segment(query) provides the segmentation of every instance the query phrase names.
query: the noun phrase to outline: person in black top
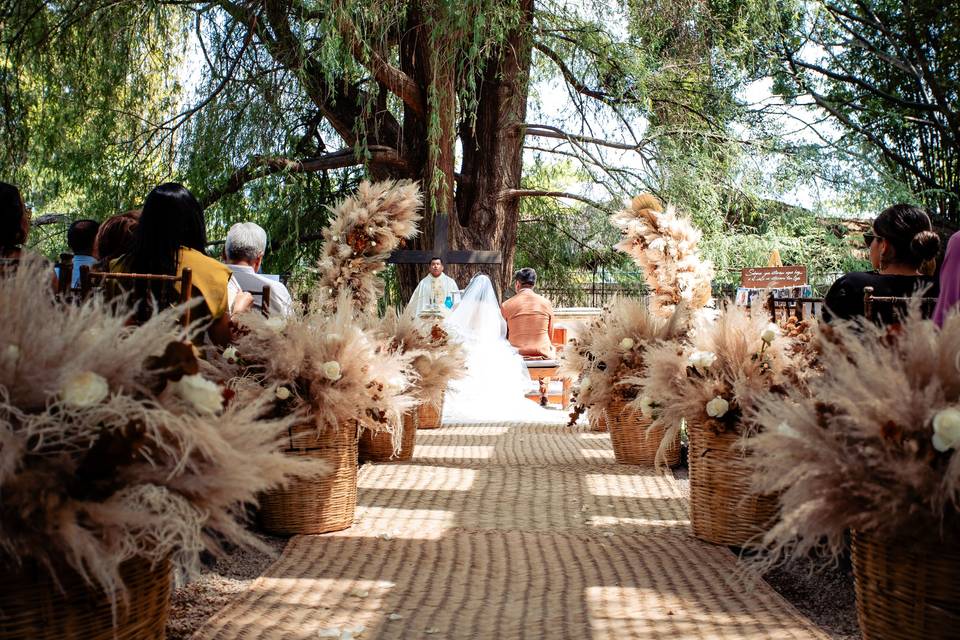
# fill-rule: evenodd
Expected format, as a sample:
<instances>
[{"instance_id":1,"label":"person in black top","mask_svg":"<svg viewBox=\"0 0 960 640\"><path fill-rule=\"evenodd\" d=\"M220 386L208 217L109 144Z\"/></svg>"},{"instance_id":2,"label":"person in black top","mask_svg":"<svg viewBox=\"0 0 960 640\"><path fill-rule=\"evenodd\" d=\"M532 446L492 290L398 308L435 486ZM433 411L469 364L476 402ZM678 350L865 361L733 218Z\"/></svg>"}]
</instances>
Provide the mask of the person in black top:
<instances>
[{"instance_id":1,"label":"person in black top","mask_svg":"<svg viewBox=\"0 0 960 640\"><path fill-rule=\"evenodd\" d=\"M873 286L875 296L907 297L921 290L928 297L937 297L937 284L935 278L921 274L923 265L937 256L940 246L940 239L932 229L930 218L924 210L908 204L897 204L886 209L874 220L871 232L863 234L874 271L849 273L841 277L832 285L825 298L822 319L826 322L836 319L849 319L864 316L864 287ZM878 319L887 325L897 322L895 310L888 307L878 307Z\"/></svg>"}]
</instances>

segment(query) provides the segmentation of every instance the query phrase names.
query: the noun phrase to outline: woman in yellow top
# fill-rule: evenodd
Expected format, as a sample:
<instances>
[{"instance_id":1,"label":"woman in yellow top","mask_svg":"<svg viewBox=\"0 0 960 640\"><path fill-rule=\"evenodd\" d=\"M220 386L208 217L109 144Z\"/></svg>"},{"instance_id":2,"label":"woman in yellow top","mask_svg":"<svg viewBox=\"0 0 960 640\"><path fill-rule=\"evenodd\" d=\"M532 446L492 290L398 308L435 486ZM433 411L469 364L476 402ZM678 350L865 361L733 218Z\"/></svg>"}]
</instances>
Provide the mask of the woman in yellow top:
<instances>
[{"instance_id":1,"label":"woman in yellow top","mask_svg":"<svg viewBox=\"0 0 960 640\"><path fill-rule=\"evenodd\" d=\"M175 183L165 183L152 190L145 201L135 235L132 252L111 264L112 271L148 274L180 275L183 268L190 267L194 292L202 296L205 304L198 309L198 316L209 316L211 320L207 332L213 342L222 345L230 341L231 306L236 314L250 306L253 297L238 299L232 306L228 286L233 273L227 266L205 255L206 233L202 208L193 195L182 185Z\"/></svg>"}]
</instances>

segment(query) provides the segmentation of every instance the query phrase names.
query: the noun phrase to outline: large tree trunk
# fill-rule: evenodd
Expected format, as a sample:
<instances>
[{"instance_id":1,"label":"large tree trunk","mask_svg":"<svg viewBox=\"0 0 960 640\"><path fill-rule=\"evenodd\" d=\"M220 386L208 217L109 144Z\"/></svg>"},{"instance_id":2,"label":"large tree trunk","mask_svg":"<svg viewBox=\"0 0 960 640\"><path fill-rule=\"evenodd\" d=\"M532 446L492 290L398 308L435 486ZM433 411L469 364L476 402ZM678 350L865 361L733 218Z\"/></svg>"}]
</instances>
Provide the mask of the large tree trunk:
<instances>
[{"instance_id":1,"label":"large tree trunk","mask_svg":"<svg viewBox=\"0 0 960 640\"><path fill-rule=\"evenodd\" d=\"M478 78L478 109L474 126L468 114L461 114L459 134L463 151L462 167L455 187L455 154L457 131L456 68L453 41L431 41L424 17L418 10L410 10L408 27L400 38L400 67L424 89L427 106L426 119L406 109L403 126L403 156L409 166L416 167L414 178L421 180L425 198L425 209L421 235L407 246L412 249L433 249L434 212L448 213L450 217L448 245L454 249L502 251L502 265L446 265L446 271L463 288L477 271L487 272L499 292L511 281L520 203L515 199L502 199L502 192L520 187L524 133L518 126L525 121L531 60L533 0L523 0L523 21L503 45L500 55L492 55ZM419 280L427 274L427 265L397 265L401 298L408 299ZM431 141L427 124L435 113L440 133Z\"/></svg>"},{"instance_id":2,"label":"large tree trunk","mask_svg":"<svg viewBox=\"0 0 960 640\"><path fill-rule=\"evenodd\" d=\"M479 81L479 101L475 127L471 127L466 117L460 133L463 150L463 159L456 197L457 215L451 219L452 244L457 249L500 250L503 256L502 265L455 265L449 270L463 287L476 272L486 272L501 293L511 283L519 214L519 202L516 198L504 199L501 195L507 190L519 188L522 174L524 131L518 126L525 121L528 95L532 40L533 0L522 0L523 20L503 45L499 58L494 56L486 66Z\"/></svg>"}]
</instances>

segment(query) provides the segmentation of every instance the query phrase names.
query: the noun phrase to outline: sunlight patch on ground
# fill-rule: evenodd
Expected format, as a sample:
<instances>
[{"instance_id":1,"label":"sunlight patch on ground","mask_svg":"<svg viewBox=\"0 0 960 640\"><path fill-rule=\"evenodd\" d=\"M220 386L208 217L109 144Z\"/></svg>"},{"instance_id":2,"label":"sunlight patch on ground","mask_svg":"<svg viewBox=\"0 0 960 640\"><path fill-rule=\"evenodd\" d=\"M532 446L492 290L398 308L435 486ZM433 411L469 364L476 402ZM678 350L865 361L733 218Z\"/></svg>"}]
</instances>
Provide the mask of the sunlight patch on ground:
<instances>
[{"instance_id":1,"label":"sunlight patch on ground","mask_svg":"<svg viewBox=\"0 0 960 640\"><path fill-rule=\"evenodd\" d=\"M494 446L476 445L418 445L415 450L415 457L418 459L448 459L463 460L467 459L486 460L493 458L494 454Z\"/></svg>"},{"instance_id":2,"label":"sunlight patch on ground","mask_svg":"<svg viewBox=\"0 0 960 640\"><path fill-rule=\"evenodd\" d=\"M356 524L349 529L334 535L349 537L378 537L386 540L399 539L434 540L442 538L456 523L456 513L451 511L426 509L410 509L370 506L358 506L355 518Z\"/></svg>"},{"instance_id":3,"label":"sunlight patch on ground","mask_svg":"<svg viewBox=\"0 0 960 640\"><path fill-rule=\"evenodd\" d=\"M583 478L587 489L592 495L606 497L630 497L643 496L648 498L669 499L683 498L676 489L671 478L656 474L652 469L645 475L625 475L633 471L629 466L625 465L624 475L606 474L586 474Z\"/></svg>"},{"instance_id":4,"label":"sunlight patch on ground","mask_svg":"<svg viewBox=\"0 0 960 640\"><path fill-rule=\"evenodd\" d=\"M358 479L358 488L379 491L387 490L402 491L469 491L473 486L479 471L472 469L466 469L403 464L376 465L371 469L364 468ZM421 450L417 448L418 455Z\"/></svg>"},{"instance_id":5,"label":"sunlight patch on ground","mask_svg":"<svg viewBox=\"0 0 960 640\"><path fill-rule=\"evenodd\" d=\"M264 617L263 612L253 608L241 612L230 624L253 630L268 633L273 637L309 638L342 637L334 634L333 630L353 629L353 637L361 636L363 632L382 622L390 612L384 610L384 601L388 593L395 586L394 582L357 579L284 578L271 578L261 577L252 588L273 604L274 609L282 611L283 615ZM295 601L287 602L284 594L296 594ZM260 637L256 634L247 637Z\"/></svg>"},{"instance_id":6,"label":"sunlight patch on ground","mask_svg":"<svg viewBox=\"0 0 960 640\"><path fill-rule=\"evenodd\" d=\"M591 516L586 520L586 524L597 527L636 526L652 526L673 527L689 525L689 519L660 519L605 516Z\"/></svg>"}]
</instances>

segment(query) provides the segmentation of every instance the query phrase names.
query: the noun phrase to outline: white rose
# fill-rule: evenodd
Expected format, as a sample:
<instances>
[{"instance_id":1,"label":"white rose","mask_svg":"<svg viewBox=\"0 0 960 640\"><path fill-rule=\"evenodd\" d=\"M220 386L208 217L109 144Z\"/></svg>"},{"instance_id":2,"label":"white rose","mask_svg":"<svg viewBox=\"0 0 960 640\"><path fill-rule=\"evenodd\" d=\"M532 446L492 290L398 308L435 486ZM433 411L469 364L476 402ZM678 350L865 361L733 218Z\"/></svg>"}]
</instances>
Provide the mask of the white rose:
<instances>
[{"instance_id":1,"label":"white rose","mask_svg":"<svg viewBox=\"0 0 960 640\"><path fill-rule=\"evenodd\" d=\"M75 407L88 407L98 404L109 396L109 386L107 380L94 372L86 371L73 376L64 383L60 395L65 404Z\"/></svg>"},{"instance_id":2,"label":"white rose","mask_svg":"<svg viewBox=\"0 0 960 640\"><path fill-rule=\"evenodd\" d=\"M276 388L275 394L277 399L281 400L285 400L290 398L292 394L288 388L284 386Z\"/></svg>"},{"instance_id":3,"label":"white rose","mask_svg":"<svg viewBox=\"0 0 960 640\"><path fill-rule=\"evenodd\" d=\"M326 378L332 381L336 381L340 379L342 375L342 371L340 363L336 361L328 361L322 364L322 372Z\"/></svg>"},{"instance_id":4,"label":"white rose","mask_svg":"<svg viewBox=\"0 0 960 640\"><path fill-rule=\"evenodd\" d=\"M20 357L20 350L18 346L14 344L9 344L3 351L2 358L2 362L4 366L12 367L16 365Z\"/></svg>"},{"instance_id":5,"label":"white rose","mask_svg":"<svg viewBox=\"0 0 960 640\"><path fill-rule=\"evenodd\" d=\"M777 427L777 433L786 436L794 438L800 438L802 437L800 433L786 422L781 422Z\"/></svg>"},{"instance_id":6,"label":"white rose","mask_svg":"<svg viewBox=\"0 0 960 640\"><path fill-rule=\"evenodd\" d=\"M628 350L632 349L635 345L635 341L631 338L628 337L623 339L620 343L620 348L623 350Z\"/></svg>"},{"instance_id":7,"label":"white rose","mask_svg":"<svg viewBox=\"0 0 960 640\"><path fill-rule=\"evenodd\" d=\"M960 410L953 408L948 408L939 412L934 416L933 423L934 434L932 439L934 446L937 450L942 452L951 449L956 449L960 444Z\"/></svg>"},{"instance_id":8,"label":"white rose","mask_svg":"<svg viewBox=\"0 0 960 640\"><path fill-rule=\"evenodd\" d=\"M729 409L729 402L720 396L716 396L706 404L706 411L708 416L715 418L719 418L725 415Z\"/></svg>"},{"instance_id":9,"label":"white rose","mask_svg":"<svg viewBox=\"0 0 960 640\"><path fill-rule=\"evenodd\" d=\"M265 326L270 330L277 333L281 332L286 327L286 321L281 317L271 317L264 322Z\"/></svg>"},{"instance_id":10,"label":"white rose","mask_svg":"<svg viewBox=\"0 0 960 640\"><path fill-rule=\"evenodd\" d=\"M221 389L216 383L206 379L201 375L195 374L182 377L178 382L174 383L174 388L177 394L194 406L199 412L207 414L216 414L223 409L223 397Z\"/></svg>"},{"instance_id":11,"label":"white rose","mask_svg":"<svg viewBox=\"0 0 960 640\"><path fill-rule=\"evenodd\" d=\"M779 326L774 323L769 323L766 327L761 333L761 338L765 343L770 344L780 333Z\"/></svg>"},{"instance_id":12,"label":"white rose","mask_svg":"<svg viewBox=\"0 0 960 640\"><path fill-rule=\"evenodd\" d=\"M710 368L716 360L716 356L713 352L697 350L693 352L688 359L688 363L692 366L701 371L704 371Z\"/></svg>"},{"instance_id":13,"label":"white rose","mask_svg":"<svg viewBox=\"0 0 960 640\"><path fill-rule=\"evenodd\" d=\"M649 248L655 251L663 251L666 247L666 243L663 238L657 238L649 243Z\"/></svg>"},{"instance_id":14,"label":"white rose","mask_svg":"<svg viewBox=\"0 0 960 640\"><path fill-rule=\"evenodd\" d=\"M228 361L238 361L238 350L234 347L231 346L226 348L223 352L223 357Z\"/></svg>"},{"instance_id":15,"label":"white rose","mask_svg":"<svg viewBox=\"0 0 960 640\"><path fill-rule=\"evenodd\" d=\"M580 391L582 392L587 390L590 386L591 382L589 377L584 377L580 384Z\"/></svg>"}]
</instances>

